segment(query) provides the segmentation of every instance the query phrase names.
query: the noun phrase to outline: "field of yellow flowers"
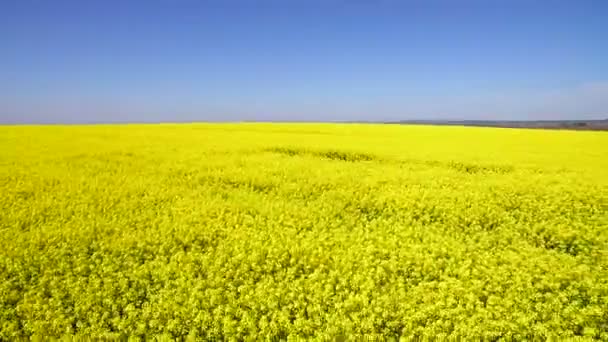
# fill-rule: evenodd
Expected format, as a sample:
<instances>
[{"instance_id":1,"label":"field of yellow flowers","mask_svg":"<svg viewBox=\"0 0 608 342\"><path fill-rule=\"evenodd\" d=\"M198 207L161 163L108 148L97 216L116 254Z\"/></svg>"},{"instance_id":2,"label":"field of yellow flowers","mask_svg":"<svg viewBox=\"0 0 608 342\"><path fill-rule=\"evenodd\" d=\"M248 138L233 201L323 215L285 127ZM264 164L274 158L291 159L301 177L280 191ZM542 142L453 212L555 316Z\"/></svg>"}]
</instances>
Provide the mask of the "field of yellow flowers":
<instances>
[{"instance_id":1,"label":"field of yellow flowers","mask_svg":"<svg viewBox=\"0 0 608 342\"><path fill-rule=\"evenodd\" d=\"M555 339L608 340L608 133L482 128L346 124L136 124L76 126L0 126L0 340L44 338L243 340L310 338L322 340L373 338L392 340L438 340Z\"/></svg>"}]
</instances>

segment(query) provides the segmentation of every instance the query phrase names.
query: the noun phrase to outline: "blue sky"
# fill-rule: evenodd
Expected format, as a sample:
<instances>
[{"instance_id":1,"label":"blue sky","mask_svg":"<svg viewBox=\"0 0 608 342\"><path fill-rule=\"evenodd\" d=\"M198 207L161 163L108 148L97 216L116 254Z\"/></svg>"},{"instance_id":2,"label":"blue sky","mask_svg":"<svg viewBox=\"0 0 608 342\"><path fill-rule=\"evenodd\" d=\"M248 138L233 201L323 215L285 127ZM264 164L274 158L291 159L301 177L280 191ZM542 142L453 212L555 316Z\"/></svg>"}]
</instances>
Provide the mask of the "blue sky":
<instances>
[{"instance_id":1,"label":"blue sky","mask_svg":"<svg viewBox=\"0 0 608 342\"><path fill-rule=\"evenodd\" d=\"M64 1L0 0L0 122L222 121L245 120L316 120L481 119L586 119L608 118L608 1L520 1L516 0L452 1L329 0L321 1L238 1L232 0Z\"/></svg>"}]
</instances>

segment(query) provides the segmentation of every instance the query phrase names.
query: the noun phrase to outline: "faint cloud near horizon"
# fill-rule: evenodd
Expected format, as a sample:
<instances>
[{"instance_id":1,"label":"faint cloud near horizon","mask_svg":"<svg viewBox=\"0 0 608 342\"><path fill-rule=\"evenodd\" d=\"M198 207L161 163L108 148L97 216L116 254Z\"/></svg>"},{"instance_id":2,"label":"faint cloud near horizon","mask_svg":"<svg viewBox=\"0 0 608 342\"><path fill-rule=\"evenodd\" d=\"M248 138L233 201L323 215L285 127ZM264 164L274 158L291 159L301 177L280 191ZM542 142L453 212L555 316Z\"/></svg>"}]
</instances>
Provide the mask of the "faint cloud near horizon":
<instances>
[{"instance_id":1,"label":"faint cloud near horizon","mask_svg":"<svg viewBox=\"0 0 608 342\"><path fill-rule=\"evenodd\" d=\"M433 119L446 119L465 120L469 119L484 120L589 120L608 119L608 81L596 81L582 83L576 86L542 90L513 90L501 92L491 92L475 95L439 97L427 105L429 108L425 109L419 104L410 109L410 113L413 119L418 119L412 113L424 113Z\"/></svg>"},{"instance_id":2,"label":"faint cloud near horizon","mask_svg":"<svg viewBox=\"0 0 608 342\"><path fill-rule=\"evenodd\" d=\"M585 83L572 89L561 89L543 94L539 98L538 115L545 116L550 116L555 115L566 118L570 116L576 115L575 119L608 119L608 81L598 81Z\"/></svg>"}]
</instances>

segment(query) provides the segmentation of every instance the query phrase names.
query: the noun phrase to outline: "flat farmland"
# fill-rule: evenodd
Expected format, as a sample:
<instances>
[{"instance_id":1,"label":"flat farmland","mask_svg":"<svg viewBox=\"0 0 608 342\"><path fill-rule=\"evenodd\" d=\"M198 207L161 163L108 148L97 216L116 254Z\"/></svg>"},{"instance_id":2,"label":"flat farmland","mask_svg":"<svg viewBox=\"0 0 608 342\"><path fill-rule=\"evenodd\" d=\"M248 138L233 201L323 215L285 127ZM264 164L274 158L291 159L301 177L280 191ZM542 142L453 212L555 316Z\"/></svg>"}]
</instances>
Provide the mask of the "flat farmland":
<instances>
[{"instance_id":1,"label":"flat farmland","mask_svg":"<svg viewBox=\"0 0 608 342\"><path fill-rule=\"evenodd\" d=\"M608 340L608 133L488 128L345 124L246 124L158 124L57 126L0 126L0 340L43 338L242 340L273 340L305 338L321 340L376 338L384 340L494 340L553 339Z\"/></svg>"}]
</instances>

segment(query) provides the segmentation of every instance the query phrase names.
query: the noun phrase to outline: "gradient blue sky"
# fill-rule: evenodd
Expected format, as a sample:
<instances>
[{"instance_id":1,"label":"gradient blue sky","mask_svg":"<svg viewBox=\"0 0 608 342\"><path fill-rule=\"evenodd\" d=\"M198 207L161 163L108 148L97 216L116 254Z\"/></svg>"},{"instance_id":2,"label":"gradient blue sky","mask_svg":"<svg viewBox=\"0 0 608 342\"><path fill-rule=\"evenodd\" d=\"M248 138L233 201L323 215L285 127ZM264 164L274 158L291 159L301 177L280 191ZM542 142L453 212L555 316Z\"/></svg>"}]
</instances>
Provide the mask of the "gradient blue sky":
<instances>
[{"instance_id":1,"label":"gradient blue sky","mask_svg":"<svg viewBox=\"0 0 608 342\"><path fill-rule=\"evenodd\" d=\"M222 121L231 120L363 120L430 119L587 119L608 117L608 1L499 1L391 1L387 0L263 1L158 0L138 1L62 1L0 0L0 122Z\"/></svg>"}]
</instances>

